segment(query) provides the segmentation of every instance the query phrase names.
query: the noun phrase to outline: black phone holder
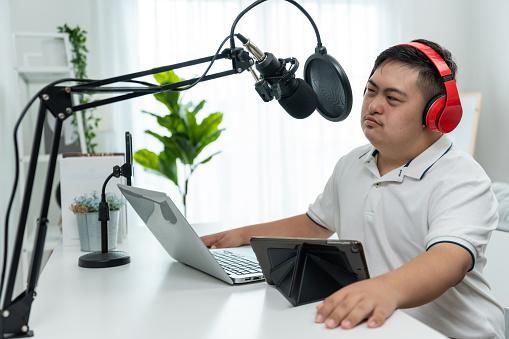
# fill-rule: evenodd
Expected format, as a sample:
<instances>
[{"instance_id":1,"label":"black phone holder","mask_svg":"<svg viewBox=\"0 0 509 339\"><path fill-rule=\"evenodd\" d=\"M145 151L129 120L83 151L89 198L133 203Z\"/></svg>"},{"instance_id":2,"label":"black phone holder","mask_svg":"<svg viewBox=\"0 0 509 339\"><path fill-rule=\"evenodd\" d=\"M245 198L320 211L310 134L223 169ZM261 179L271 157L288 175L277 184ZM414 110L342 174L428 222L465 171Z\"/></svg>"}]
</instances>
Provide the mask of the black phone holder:
<instances>
[{"instance_id":1,"label":"black phone holder","mask_svg":"<svg viewBox=\"0 0 509 339\"><path fill-rule=\"evenodd\" d=\"M336 247L327 245L320 245L303 243L295 248L268 248L267 251L270 263L270 274L278 290L295 306L322 300L343 287L360 280L358 275L352 269L345 253Z\"/></svg>"},{"instance_id":2,"label":"black phone holder","mask_svg":"<svg viewBox=\"0 0 509 339\"><path fill-rule=\"evenodd\" d=\"M109 205L106 199L106 188L107 184L112 177L118 178L122 176L126 178L127 185L131 186L131 177L133 173L133 169L132 162L133 158L132 153L132 138L130 132L125 132L126 152L126 162L121 166L114 166L112 172L103 183L101 197L101 201L99 205L99 220L101 223L101 251L89 253L80 257L78 261L78 266L85 268L104 268L120 266L130 263L131 261L129 254L123 251L109 251L108 238L108 221L110 220L109 213Z\"/></svg>"}]
</instances>

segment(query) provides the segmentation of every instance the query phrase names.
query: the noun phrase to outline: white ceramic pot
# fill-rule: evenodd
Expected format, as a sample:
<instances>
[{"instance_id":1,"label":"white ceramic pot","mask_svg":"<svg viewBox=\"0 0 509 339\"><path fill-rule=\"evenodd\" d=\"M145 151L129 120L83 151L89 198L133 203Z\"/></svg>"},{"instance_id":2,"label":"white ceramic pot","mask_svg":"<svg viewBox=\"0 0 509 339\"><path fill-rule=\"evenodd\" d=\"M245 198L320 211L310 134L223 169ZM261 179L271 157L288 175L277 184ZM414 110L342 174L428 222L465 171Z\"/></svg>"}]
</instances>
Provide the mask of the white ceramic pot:
<instances>
[{"instance_id":1,"label":"white ceramic pot","mask_svg":"<svg viewBox=\"0 0 509 339\"><path fill-rule=\"evenodd\" d=\"M101 223L98 219L98 212L88 213L76 214L80 241L81 250L86 252L91 251L93 252L102 250L101 233ZM116 248L117 243L119 216L119 211L109 211L110 220L108 222L108 249L110 250Z\"/></svg>"}]
</instances>

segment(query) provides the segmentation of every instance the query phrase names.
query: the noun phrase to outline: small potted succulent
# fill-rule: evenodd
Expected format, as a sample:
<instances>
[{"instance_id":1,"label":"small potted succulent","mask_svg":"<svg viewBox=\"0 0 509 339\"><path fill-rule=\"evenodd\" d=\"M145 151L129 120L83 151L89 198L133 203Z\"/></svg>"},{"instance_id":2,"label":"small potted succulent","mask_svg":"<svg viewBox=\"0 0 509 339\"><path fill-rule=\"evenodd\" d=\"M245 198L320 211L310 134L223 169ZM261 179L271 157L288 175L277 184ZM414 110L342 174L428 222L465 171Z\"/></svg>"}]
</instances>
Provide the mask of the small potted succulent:
<instances>
[{"instance_id":1,"label":"small potted succulent","mask_svg":"<svg viewBox=\"0 0 509 339\"><path fill-rule=\"evenodd\" d=\"M101 194L96 191L74 198L73 202L70 206L71 211L76 215L80 240L81 251L101 251L101 223L99 220L99 206L101 198ZM108 222L108 250L116 248L118 232L119 219L120 209L124 204L123 200L113 193L110 192L106 194L106 200L109 206L109 215L110 219Z\"/></svg>"}]
</instances>

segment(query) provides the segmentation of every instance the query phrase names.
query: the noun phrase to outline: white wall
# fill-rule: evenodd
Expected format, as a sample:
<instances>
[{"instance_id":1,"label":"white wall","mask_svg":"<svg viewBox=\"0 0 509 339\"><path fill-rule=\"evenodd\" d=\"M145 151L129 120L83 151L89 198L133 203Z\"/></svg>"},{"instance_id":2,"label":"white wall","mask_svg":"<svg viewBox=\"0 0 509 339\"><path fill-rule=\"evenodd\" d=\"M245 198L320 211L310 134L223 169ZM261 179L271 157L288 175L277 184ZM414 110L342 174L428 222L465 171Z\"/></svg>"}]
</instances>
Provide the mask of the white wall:
<instances>
[{"instance_id":1,"label":"white wall","mask_svg":"<svg viewBox=\"0 0 509 339\"><path fill-rule=\"evenodd\" d=\"M458 80L457 84L460 92L465 92L479 89L468 89L474 78L470 68L473 63L473 57L471 51L471 47L474 42L473 33L476 29L475 25L473 4L477 0L450 0L444 1L438 0L416 1L414 0L410 1L400 0L401 5L404 9L401 18L402 35L400 40L407 41L419 38L422 38L437 42L450 50L454 57L459 67Z\"/></svg>"},{"instance_id":2,"label":"white wall","mask_svg":"<svg viewBox=\"0 0 509 339\"><path fill-rule=\"evenodd\" d=\"M460 92L482 92L482 103L476 143L475 158L484 168L493 181L509 182L509 151L506 146L508 141L509 113L504 100L507 96L506 92L509 69L507 63L509 48L505 40L509 31L509 22L506 17L509 10L509 0L447 0L409 1L401 0L402 12L403 41L422 37L439 42L451 50L459 67L458 86Z\"/></svg>"},{"instance_id":3,"label":"white wall","mask_svg":"<svg viewBox=\"0 0 509 339\"><path fill-rule=\"evenodd\" d=\"M483 101L477 143L476 157L493 180L509 182L509 150L507 146L509 137L508 129L509 125L509 113L507 87L507 82L509 78L509 46L506 41L509 33L509 21L507 17L509 10L509 1L503 0L485 0L483 1L476 1L474 6L476 29L473 33L473 42L469 49L473 55L473 65L471 69L475 76L475 85L482 89L483 95Z\"/></svg>"}]
</instances>

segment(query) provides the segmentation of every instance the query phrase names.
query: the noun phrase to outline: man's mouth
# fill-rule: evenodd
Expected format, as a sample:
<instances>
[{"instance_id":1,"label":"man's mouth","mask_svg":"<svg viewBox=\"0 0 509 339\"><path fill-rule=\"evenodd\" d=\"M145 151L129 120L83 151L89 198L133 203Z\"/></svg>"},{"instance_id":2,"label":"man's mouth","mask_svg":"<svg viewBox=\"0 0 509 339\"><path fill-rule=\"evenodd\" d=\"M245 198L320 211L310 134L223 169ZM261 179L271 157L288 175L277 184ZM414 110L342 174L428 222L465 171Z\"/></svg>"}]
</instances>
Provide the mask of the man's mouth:
<instances>
[{"instance_id":1,"label":"man's mouth","mask_svg":"<svg viewBox=\"0 0 509 339\"><path fill-rule=\"evenodd\" d=\"M379 121L371 115L366 115L364 118L365 123L369 125L382 125L380 121Z\"/></svg>"}]
</instances>

